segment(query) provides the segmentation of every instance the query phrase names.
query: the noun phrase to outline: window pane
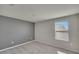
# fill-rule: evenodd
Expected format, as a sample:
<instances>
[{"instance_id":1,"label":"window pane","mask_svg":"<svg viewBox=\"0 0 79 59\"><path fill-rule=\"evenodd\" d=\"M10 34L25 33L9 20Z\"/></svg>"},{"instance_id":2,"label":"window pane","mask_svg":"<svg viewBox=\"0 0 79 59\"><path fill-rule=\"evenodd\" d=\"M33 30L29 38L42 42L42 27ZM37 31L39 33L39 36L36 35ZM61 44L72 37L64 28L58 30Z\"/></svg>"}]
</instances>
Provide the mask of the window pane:
<instances>
[{"instance_id":1,"label":"window pane","mask_svg":"<svg viewBox=\"0 0 79 59\"><path fill-rule=\"evenodd\" d=\"M66 30L67 32L68 28L68 22L66 21L59 21L55 22L55 29L56 31L59 30L57 31L62 30Z\"/></svg>"},{"instance_id":2,"label":"window pane","mask_svg":"<svg viewBox=\"0 0 79 59\"><path fill-rule=\"evenodd\" d=\"M55 39L58 40L69 41L68 30L68 22L66 21L56 21L55 24Z\"/></svg>"}]
</instances>

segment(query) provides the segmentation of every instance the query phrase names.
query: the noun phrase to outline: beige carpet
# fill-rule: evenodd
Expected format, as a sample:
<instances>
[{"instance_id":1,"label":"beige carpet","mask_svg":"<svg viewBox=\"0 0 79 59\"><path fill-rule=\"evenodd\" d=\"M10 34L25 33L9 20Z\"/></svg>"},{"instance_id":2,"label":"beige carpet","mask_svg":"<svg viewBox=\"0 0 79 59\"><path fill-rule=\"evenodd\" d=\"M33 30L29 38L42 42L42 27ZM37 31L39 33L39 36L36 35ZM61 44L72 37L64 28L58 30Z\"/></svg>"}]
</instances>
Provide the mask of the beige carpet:
<instances>
[{"instance_id":1,"label":"beige carpet","mask_svg":"<svg viewBox=\"0 0 79 59\"><path fill-rule=\"evenodd\" d=\"M24 44L25 45L20 46L15 48L9 49L5 51L0 52L0 54L75 54L72 52L61 49L56 48L49 45L44 44L40 42L34 41L33 42Z\"/></svg>"}]
</instances>

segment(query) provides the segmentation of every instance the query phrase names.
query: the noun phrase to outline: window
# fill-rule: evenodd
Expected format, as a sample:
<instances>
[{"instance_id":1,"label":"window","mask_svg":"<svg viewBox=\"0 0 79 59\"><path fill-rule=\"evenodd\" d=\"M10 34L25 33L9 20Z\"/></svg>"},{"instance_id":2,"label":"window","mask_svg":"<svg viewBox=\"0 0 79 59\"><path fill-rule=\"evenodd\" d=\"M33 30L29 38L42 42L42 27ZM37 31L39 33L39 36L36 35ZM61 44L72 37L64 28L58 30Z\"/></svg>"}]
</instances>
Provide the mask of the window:
<instances>
[{"instance_id":1,"label":"window","mask_svg":"<svg viewBox=\"0 0 79 59\"><path fill-rule=\"evenodd\" d=\"M63 20L61 21L56 21L55 24L55 39L58 40L69 41L68 30L68 22Z\"/></svg>"}]
</instances>

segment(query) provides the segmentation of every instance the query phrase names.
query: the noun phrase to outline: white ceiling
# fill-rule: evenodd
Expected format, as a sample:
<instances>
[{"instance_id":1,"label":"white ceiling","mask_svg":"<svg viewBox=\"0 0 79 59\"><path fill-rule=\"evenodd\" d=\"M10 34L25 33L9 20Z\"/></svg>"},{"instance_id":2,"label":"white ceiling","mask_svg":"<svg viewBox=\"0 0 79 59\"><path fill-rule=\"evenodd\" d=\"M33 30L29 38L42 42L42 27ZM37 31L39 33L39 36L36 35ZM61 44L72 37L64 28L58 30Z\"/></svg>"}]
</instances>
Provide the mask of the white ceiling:
<instances>
[{"instance_id":1,"label":"white ceiling","mask_svg":"<svg viewBox=\"0 0 79 59\"><path fill-rule=\"evenodd\" d=\"M63 16L74 14L79 12L79 5L76 4L75 6L75 4L71 5L66 4L68 5L64 4L65 5L61 4L60 5L58 4L18 4L20 5L16 4L16 5L9 4L5 5L0 5L0 15L2 15L6 16L20 19L32 22L38 22L39 21L51 19Z\"/></svg>"}]
</instances>

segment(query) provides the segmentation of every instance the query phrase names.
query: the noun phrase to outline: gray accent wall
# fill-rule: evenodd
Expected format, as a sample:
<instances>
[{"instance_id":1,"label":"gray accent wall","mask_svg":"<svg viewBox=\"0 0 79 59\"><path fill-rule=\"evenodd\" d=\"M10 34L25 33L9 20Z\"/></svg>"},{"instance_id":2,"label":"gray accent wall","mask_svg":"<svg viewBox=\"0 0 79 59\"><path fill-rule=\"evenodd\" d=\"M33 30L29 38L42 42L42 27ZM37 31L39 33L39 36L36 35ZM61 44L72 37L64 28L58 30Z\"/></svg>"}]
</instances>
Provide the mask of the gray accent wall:
<instances>
[{"instance_id":1,"label":"gray accent wall","mask_svg":"<svg viewBox=\"0 0 79 59\"><path fill-rule=\"evenodd\" d=\"M0 17L0 50L6 48L17 45L22 43L27 42L34 40L34 23L29 22L25 21L17 20L19 19L12 18L1 16Z\"/></svg>"},{"instance_id":2,"label":"gray accent wall","mask_svg":"<svg viewBox=\"0 0 79 59\"><path fill-rule=\"evenodd\" d=\"M79 32L78 34L79 30L79 16L78 18L79 15L71 15L73 16L62 17L57 19L47 20L49 21L37 22L35 25L35 40L40 42L48 44L54 46L68 50L76 52L79 52ZM57 40L55 38L55 23L54 25L55 21L60 21L61 20L65 20L69 22L69 33L68 31L69 35L69 41Z\"/></svg>"}]
</instances>

